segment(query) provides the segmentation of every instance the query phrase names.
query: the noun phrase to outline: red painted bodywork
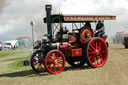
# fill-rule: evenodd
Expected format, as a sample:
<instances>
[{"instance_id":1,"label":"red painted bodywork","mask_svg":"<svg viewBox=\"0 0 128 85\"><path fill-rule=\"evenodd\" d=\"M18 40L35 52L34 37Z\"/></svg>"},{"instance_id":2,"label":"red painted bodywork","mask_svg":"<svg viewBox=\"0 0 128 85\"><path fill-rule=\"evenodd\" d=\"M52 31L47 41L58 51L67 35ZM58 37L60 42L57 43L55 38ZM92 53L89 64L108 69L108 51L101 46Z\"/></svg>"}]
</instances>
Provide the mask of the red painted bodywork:
<instances>
[{"instance_id":1,"label":"red painted bodywork","mask_svg":"<svg viewBox=\"0 0 128 85\"><path fill-rule=\"evenodd\" d=\"M81 47L81 42L80 42L80 34L79 33L75 33L75 32L71 33L68 34L68 42L59 42L58 44L59 44L58 49L61 50L64 53L65 56L81 56L82 55L82 49L81 50L80 49L77 49ZM78 54L76 53L75 52L77 52L78 51ZM73 50L72 49L73 49ZM73 53L74 52L74 53Z\"/></svg>"},{"instance_id":2,"label":"red painted bodywork","mask_svg":"<svg viewBox=\"0 0 128 85\"><path fill-rule=\"evenodd\" d=\"M105 42L107 38L107 36L104 36L102 38Z\"/></svg>"},{"instance_id":3,"label":"red painted bodywork","mask_svg":"<svg viewBox=\"0 0 128 85\"><path fill-rule=\"evenodd\" d=\"M82 44L85 44L87 41L88 40L92 37L93 37L93 32L91 28L92 27L87 26L85 27L83 27L80 33L74 33L76 32L70 33L68 35L68 42L58 42L58 49L62 51L63 52L65 56L69 57L82 56ZM88 32L90 36L86 38L87 37L83 37L85 36L84 31L86 30L90 31ZM105 41L107 38L107 36L103 36L102 39Z\"/></svg>"},{"instance_id":4,"label":"red painted bodywork","mask_svg":"<svg viewBox=\"0 0 128 85\"><path fill-rule=\"evenodd\" d=\"M72 57L77 56L82 56L82 48L77 48L79 49L72 49Z\"/></svg>"}]
</instances>

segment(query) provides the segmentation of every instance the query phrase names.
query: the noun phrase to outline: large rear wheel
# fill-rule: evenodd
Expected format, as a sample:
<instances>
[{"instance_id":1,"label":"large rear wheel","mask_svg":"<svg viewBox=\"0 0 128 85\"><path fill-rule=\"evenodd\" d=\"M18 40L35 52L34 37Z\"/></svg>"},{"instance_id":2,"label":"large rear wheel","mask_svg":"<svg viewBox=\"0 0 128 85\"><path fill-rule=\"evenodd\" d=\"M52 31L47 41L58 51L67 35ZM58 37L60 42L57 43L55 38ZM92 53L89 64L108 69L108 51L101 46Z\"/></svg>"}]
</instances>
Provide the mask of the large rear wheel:
<instances>
[{"instance_id":1,"label":"large rear wheel","mask_svg":"<svg viewBox=\"0 0 128 85\"><path fill-rule=\"evenodd\" d=\"M45 58L45 66L48 72L54 74L61 73L59 72L63 71L65 64L65 58L62 52L57 50L53 50L49 52L48 52Z\"/></svg>"},{"instance_id":2,"label":"large rear wheel","mask_svg":"<svg viewBox=\"0 0 128 85\"><path fill-rule=\"evenodd\" d=\"M83 54L85 55L85 59L87 63L89 66L94 68L103 66L105 63L107 59L108 55L108 51L107 46L104 40L100 38L96 37L95 38L91 38L87 43L85 46L84 50L85 49L84 51L83 49Z\"/></svg>"},{"instance_id":3,"label":"large rear wheel","mask_svg":"<svg viewBox=\"0 0 128 85\"><path fill-rule=\"evenodd\" d=\"M44 65L44 56L41 50L37 50L36 53L35 51L31 57L31 66L34 71L37 72L37 73L46 71Z\"/></svg>"}]
</instances>

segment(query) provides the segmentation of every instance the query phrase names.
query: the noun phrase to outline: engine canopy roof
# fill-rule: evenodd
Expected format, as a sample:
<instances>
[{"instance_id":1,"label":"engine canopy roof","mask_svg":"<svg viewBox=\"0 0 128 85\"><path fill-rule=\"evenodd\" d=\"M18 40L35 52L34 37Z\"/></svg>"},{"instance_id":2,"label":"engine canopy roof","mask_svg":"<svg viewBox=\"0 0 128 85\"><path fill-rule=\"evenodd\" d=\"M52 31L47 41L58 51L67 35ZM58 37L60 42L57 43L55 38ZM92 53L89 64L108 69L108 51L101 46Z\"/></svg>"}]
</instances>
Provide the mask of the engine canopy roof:
<instances>
[{"instance_id":1,"label":"engine canopy roof","mask_svg":"<svg viewBox=\"0 0 128 85\"><path fill-rule=\"evenodd\" d=\"M78 22L76 23L83 22L87 22L88 21L93 22L99 20L116 20L116 16L110 15L65 15L53 14L55 15L51 15L51 22L54 23L60 23L60 22L65 23L69 23ZM44 19L44 23L48 22L46 20L46 16Z\"/></svg>"}]
</instances>

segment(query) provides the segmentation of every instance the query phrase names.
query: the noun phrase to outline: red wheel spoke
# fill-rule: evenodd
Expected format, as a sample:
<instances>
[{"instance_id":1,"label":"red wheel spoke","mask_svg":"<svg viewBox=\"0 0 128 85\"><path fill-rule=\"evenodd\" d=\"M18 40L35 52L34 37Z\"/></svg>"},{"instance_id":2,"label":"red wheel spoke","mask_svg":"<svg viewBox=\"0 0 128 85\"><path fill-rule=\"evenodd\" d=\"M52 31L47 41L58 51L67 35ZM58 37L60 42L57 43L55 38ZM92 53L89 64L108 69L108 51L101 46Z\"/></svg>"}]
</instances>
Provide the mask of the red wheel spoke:
<instances>
[{"instance_id":1,"label":"red wheel spoke","mask_svg":"<svg viewBox=\"0 0 128 85\"><path fill-rule=\"evenodd\" d=\"M88 52L88 54L95 54L95 52Z\"/></svg>"},{"instance_id":2,"label":"red wheel spoke","mask_svg":"<svg viewBox=\"0 0 128 85\"><path fill-rule=\"evenodd\" d=\"M56 60L56 54L54 53L53 52L54 60Z\"/></svg>"},{"instance_id":3,"label":"red wheel spoke","mask_svg":"<svg viewBox=\"0 0 128 85\"><path fill-rule=\"evenodd\" d=\"M33 61L37 61L39 60L33 59Z\"/></svg>"},{"instance_id":4,"label":"red wheel spoke","mask_svg":"<svg viewBox=\"0 0 128 85\"><path fill-rule=\"evenodd\" d=\"M63 61L62 63L58 62L58 64L63 64Z\"/></svg>"},{"instance_id":5,"label":"red wheel spoke","mask_svg":"<svg viewBox=\"0 0 128 85\"><path fill-rule=\"evenodd\" d=\"M53 60L51 56L48 57L52 59L50 60Z\"/></svg>"},{"instance_id":6,"label":"red wheel spoke","mask_svg":"<svg viewBox=\"0 0 128 85\"><path fill-rule=\"evenodd\" d=\"M63 59L62 56L59 60L58 58L57 61L59 61Z\"/></svg>"},{"instance_id":7,"label":"red wheel spoke","mask_svg":"<svg viewBox=\"0 0 128 85\"><path fill-rule=\"evenodd\" d=\"M56 66L54 69L55 69L55 74L57 71L56 70Z\"/></svg>"},{"instance_id":8,"label":"red wheel spoke","mask_svg":"<svg viewBox=\"0 0 128 85\"><path fill-rule=\"evenodd\" d=\"M37 61L34 65L34 66L38 64L38 63Z\"/></svg>"},{"instance_id":9,"label":"red wheel spoke","mask_svg":"<svg viewBox=\"0 0 128 85\"><path fill-rule=\"evenodd\" d=\"M57 54L56 57L57 58L60 54Z\"/></svg>"},{"instance_id":10,"label":"red wheel spoke","mask_svg":"<svg viewBox=\"0 0 128 85\"><path fill-rule=\"evenodd\" d=\"M101 49L101 44L100 42L97 48L100 52Z\"/></svg>"},{"instance_id":11,"label":"red wheel spoke","mask_svg":"<svg viewBox=\"0 0 128 85\"><path fill-rule=\"evenodd\" d=\"M47 65L48 69L49 67L50 66L54 63L49 63L51 64Z\"/></svg>"},{"instance_id":12,"label":"red wheel spoke","mask_svg":"<svg viewBox=\"0 0 128 85\"><path fill-rule=\"evenodd\" d=\"M55 63L51 69L52 72L54 67L55 67Z\"/></svg>"},{"instance_id":13,"label":"red wheel spoke","mask_svg":"<svg viewBox=\"0 0 128 85\"><path fill-rule=\"evenodd\" d=\"M42 64L41 66L40 64L40 69L43 70Z\"/></svg>"},{"instance_id":14,"label":"red wheel spoke","mask_svg":"<svg viewBox=\"0 0 128 85\"><path fill-rule=\"evenodd\" d=\"M93 55L89 56L89 59L93 58L92 57L92 56Z\"/></svg>"},{"instance_id":15,"label":"red wheel spoke","mask_svg":"<svg viewBox=\"0 0 128 85\"><path fill-rule=\"evenodd\" d=\"M53 62L51 63L55 62L52 60L47 60L47 62Z\"/></svg>"},{"instance_id":16,"label":"red wheel spoke","mask_svg":"<svg viewBox=\"0 0 128 85\"><path fill-rule=\"evenodd\" d=\"M42 72L46 72L46 69L42 66L41 65L41 70Z\"/></svg>"},{"instance_id":17,"label":"red wheel spoke","mask_svg":"<svg viewBox=\"0 0 128 85\"><path fill-rule=\"evenodd\" d=\"M92 52L94 52L94 50L93 50L89 47L88 49Z\"/></svg>"},{"instance_id":18,"label":"red wheel spoke","mask_svg":"<svg viewBox=\"0 0 128 85\"><path fill-rule=\"evenodd\" d=\"M104 58L102 54L99 53L99 56L103 58Z\"/></svg>"},{"instance_id":19,"label":"red wheel spoke","mask_svg":"<svg viewBox=\"0 0 128 85\"><path fill-rule=\"evenodd\" d=\"M105 53L105 51L100 51L100 53Z\"/></svg>"},{"instance_id":20,"label":"red wheel spoke","mask_svg":"<svg viewBox=\"0 0 128 85\"><path fill-rule=\"evenodd\" d=\"M55 63L53 67L54 69L56 72L56 67Z\"/></svg>"},{"instance_id":21,"label":"red wheel spoke","mask_svg":"<svg viewBox=\"0 0 128 85\"><path fill-rule=\"evenodd\" d=\"M99 64L98 60L99 60L97 55L97 64Z\"/></svg>"},{"instance_id":22,"label":"red wheel spoke","mask_svg":"<svg viewBox=\"0 0 128 85\"><path fill-rule=\"evenodd\" d=\"M60 66L57 64L58 68L61 70Z\"/></svg>"},{"instance_id":23,"label":"red wheel spoke","mask_svg":"<svg viewBox=\"0 0 128 85\"><path fill-rule=\"evenodd\" d=\"M91 45L90 45L93 50L95 51L95 48Z\"/></svg>"},{"instance_id":24,"label":"red wheel spoke","mask_svg":"<svg viewBox=\"0 0 128 85\"><path fill-rule=\"evenodd\" d=\"M102 61L100 62L104 61L98 56L97 57Z\"/></svg>"},{"instance_id":25,"label":"red wheel spoke","mask_svg":"<svg viewBox=\"0 0 128 85\"><path fill-rule=\"evenodd\" d=\"M92 57L91 62L94 60L95 56L93 56L93 59Z\"/></svg>"}]
</instances>

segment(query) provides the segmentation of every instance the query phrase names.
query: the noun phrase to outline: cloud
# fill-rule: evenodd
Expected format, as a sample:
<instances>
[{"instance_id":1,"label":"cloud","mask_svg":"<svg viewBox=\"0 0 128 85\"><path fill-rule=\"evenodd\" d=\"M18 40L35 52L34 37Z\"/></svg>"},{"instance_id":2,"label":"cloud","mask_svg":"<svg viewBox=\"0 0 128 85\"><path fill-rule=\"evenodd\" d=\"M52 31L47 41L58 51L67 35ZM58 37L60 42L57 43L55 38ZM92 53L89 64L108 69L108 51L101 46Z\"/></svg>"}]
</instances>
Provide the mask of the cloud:
<instances>
[{"instance_id":1,"label":"cloud","mask_svg":"<svg viewBox=\"0 0 128 85\"><path fill-rule=\"evenodd\" d=\"M3 9L3 8L7 7L13 0L8 0L10 1L6 0L0 0L0 13Z\"/></svg>"},{"instance_id":2,"label":"cloud","mask_svg":"<svg viewBox=\"0 0 128 85\"><path fill-rule=\"evenodd\" d=\"M46 34L46 24L43 23L43 17L45 17L46 16L45 11L45 4L47 4L52 3L53 5L53 11L51 12L55 13L59 13L60 10L57 10L57 9L59 6L57 2L55 1L39 0L12 0L12 2L5 8L0 8L2 9L2 13L1 13L2 15L0 25L0 40L5 40L16 39L16 37L21 36L22 36L26 35L31 37L31 30L30 21L33 21L35 23L34 30L35 33L33 34L37 35L35 37L37 40L39 37L42 38L43 34Z\"/></svg>"}]
</instances>

